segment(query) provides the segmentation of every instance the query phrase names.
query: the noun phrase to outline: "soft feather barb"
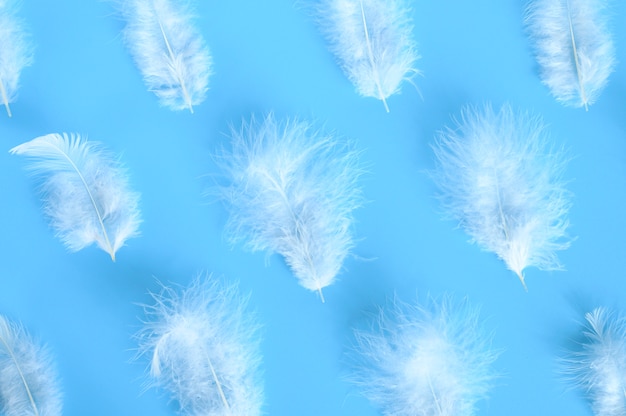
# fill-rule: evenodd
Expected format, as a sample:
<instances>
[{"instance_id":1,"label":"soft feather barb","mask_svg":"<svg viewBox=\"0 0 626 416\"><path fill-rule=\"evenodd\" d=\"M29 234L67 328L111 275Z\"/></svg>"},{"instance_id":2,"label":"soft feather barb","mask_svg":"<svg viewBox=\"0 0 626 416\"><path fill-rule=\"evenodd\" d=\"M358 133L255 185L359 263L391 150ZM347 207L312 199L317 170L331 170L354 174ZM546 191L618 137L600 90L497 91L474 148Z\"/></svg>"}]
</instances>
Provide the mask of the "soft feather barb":
<instances>
[{"instance_id":1,"label":"soft feather barb","mask_svg":"<svg viewBox=\"0 0 626 416\"><path fill-rule=\"evenodd\" d=\"M415 74L420 74L414 65L419 58L413 37L409 8L405 0L319 0L317 4L317 14L320 27L328 42L330 49L335 56L345 74L355 86L359 94L366 97L373 97L382 101L388 113L387 98L399 92L403 81L412 79Z\"/></svg>"},{"instance_id":2,"label":"soft feather barb","mask_svg":"<svg viewBox=\"0 0 626 416\"><path fill-rule=\"evenodd\" d=\"M578 350L571 353L564 361L566 378L584 391L596 416L622 416L626 414L626 321L623 317L619 317L605 308L598 308L585 315L587 324L583 333L584 339Z\"/></svg>"},{"instance_id":3,"label":"soft feather barb","mask_svg":"<svg viewBox=\"0 0 626 416\"><path fill-rule=\"evenodd\" d=\"M270 115L258 123L254 118L239 130L231 130L232 149L223 151L216 157L224 172L225 180L220 193L229 206L230 214L227 229L232 242L244 241L251 251L261 250L282 255L302 286L309 290L318 292L323 302L322 289L333 283L353 245L353 211L361 204L360 189L356 184L361 171L358 165L359 154L351 143L314 130L308 123L296 119L279 123Z\"/></svg>"},{"instance_id":4,"label":"soft feather barb","mask_svg":"<svg viewBox=\"0 0 626 416\"><path fill-rule=\"evenodd\" d=\"M189 287L180 290L164 286L159 294L153 294L154 304L145 306L146 317L143 329L137 335L139 343L139 356L146 356L150 361L149 369L151 384L167 390L180 407L181 414L187 415L242 416L260 416L263 402L263 387L259 374L260 357L259 347L258 324L247 309L247 300L239 295L236 285L227 285L210 276L197 277Z\"/></svg>"},{"instance_id":5,"label":"soft feather barb","mask_svg":"<svg viewBox=\"0 0 626 416\"><path fill-rule=\"evenodd\" d=\"M204 102L212 69L212 59L204 40L193 23L193 15L187 0L113 0L118 3L126 22L124 33L126 43L140 71L149 90L156 94L162 105L174 110L189 109L193 114L193 106Z\"/></svg>"},{"instance_id":6,"label":"soft feather barb","mask_svg":"<svg viewBox=\"0 0 626 416\"><path fill-rule=\"evenodd\" d=\"M491 336L480 321L478 308L471 306L467 300L456 302L448 295L438 300L431 298L428 304L406 304L395 299L389 308L381 309L370 328L355 330L356 343L353 349L354 367L350 378L369 400L376 404L384 415L405 416L472 416L475 412L477 403L486 398L496 376L492 366L499 353L491 347Z\"/></svg>"},{"instance_id":7,"label":"soft feather barb","mask_svg":"<svg viewBox=\"0 0 626 416\"><path fill-rule=\"evenodd\" d=\"M569 106L587 108L596 101L608 82L609 75L615 70L615 51L607 23L606 10L606 0L533 0L526 6L525 21L531 41L534 45L536 58L540 67L541 80L550 90L553 96L560 102Z\"/></svg>"},{"instance_id":8,"label":"soft feather barb","mask_svg":"<svg viewBox=\"0 0 626 416\"><path fill-rule=\"evenodd\" d=\"M566 160L563 151L549 146L549 137L540 118L526 113L515 113L509 105L504 105L497 113L488 105L482 109L466 108L455 128L448 128L438 133L433 147L438 165L432 175L440 190L440 198L445 212L461 226L481 248L494 253L506 263L508 269L515 272L525 287L523 270L530 265L545 270L557 270L561 268L555 251L566 249L571 244L566 232L569 225L567 215L570 205L570 195L561 179Z\"/></svg>"},{"instance_id":9,"label":"soft feather barb","mask_svg":"<svg viewBox=\"0 0 626 416\"><path fill-rule=\"evenodd\" d=\"M5 416L56 416L62 414L62 401L58 378L52 364L51 358L47 348L35 342L27 332L19 325L11 322L4 317L0 315L0 413Z\"/></svg>"},{"instance_id":10,"label":"soft feather barb","mask_svg":"<svg viewBox=\"0 0 626 416\"><path fill-rule=\"evenodd\" d=\"M95 242L103 250L110 254L113 260L118 249L123 246L126 240L137 235L140 222L140 214L138 206L139 194L130 190L126 173L117 160L106 151L96 142L90 142L74 134L50 134L33 139L11 149L11 153L32 158L29 169L42 178L41 189L44 201L44 210L53 228L64 244L71 251L77 251Z\"/></svg>"},{"instance_id":11,"label":"soft feather barb","mask_svg":"<svg viewBox=\"0 0 626 416\"><path fill-rule=\"evenodd\" d=\"M19 86L20 77L23 69L31 64L33 60L32 46L24 30L22 21L16 15L17 2L13 0L2 0L0 3L0 101L5 106L8 116L12 116L10 105L15 100Z\"/></svg>"}]
</instances>

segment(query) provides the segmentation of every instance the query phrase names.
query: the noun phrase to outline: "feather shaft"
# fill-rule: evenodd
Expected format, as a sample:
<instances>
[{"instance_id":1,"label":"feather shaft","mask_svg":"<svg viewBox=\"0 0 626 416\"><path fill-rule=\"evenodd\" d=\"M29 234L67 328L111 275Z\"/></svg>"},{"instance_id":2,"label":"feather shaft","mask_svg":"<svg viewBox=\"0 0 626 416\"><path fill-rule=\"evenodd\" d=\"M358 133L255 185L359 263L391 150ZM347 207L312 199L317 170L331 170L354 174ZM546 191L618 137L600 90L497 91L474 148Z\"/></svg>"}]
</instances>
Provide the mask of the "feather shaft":
<instances>
[{"instance_id":1,"label":"feather shaft","mask_svg":"<svg viewBox=\"0 0 626 416\"><path fill-rule=\"evenodd\" d=\"M254 119L244 124L240 131L231 130L232 148L220 152L216 158L223 172L223 181L218 190L220 196L227 202L230 214L226 227L231 243L243 242L250 251L264 251L281 254L303 288L319 293L321 302L325 301L322 289L332 284L353 244L352 229L352 211L360 205L360 190L356 183L361 171L358 166L358 153L351 142L345 142L312 130L308 123L296 120L280 123L270 114L260 123Z\"/></svg>"},{"instance_id":2,"label":"feather shaft","mask_svg":"<svg viewBox=\"0 0 626 416\"><path fill-rule=\"evenodd\" d=\"M493 252L517 275L525 290L527 290L523 270L530 265L546 270L557 270L561 268L555 251L566 249L571 242L566 233L569 224L566 216L571 203L561 178L566 159L562 150L551 147L542 122L538 117L523 113L516 114L507 104L495 113L488 104L484 109L464 109L462 119L455 128L449 128L439 133L433 146L437 166L432 176L440 189L440 198L445 212L461 226L482 249Z\"/></svg>"},{"instance_id":3,"label":"feather shaft","mask_svg":"<svg viewBox=\"0 0 626 416\"><path fill-rule=\"evenodd\" d=\"M34 400L31 390L25 377L20 364L15 355L14 351L8 343L4 336L2 336L2 332L6 332L7 328L3 328L0 332L0 339L5 349L8 353L19 374L20 379L24 387L28 397L29 401L36 416L38 416L39 412ZM3 326L6 324L2 321Z\"/></svg>"},{"instance_id":4,"label":"feather shaft","mask_svg":"<svg viewBox=\"0 0 626 416\"><path fill-rule=\"evenodd\" d=\"M187 415L246 416L259 416L262 404L262 386L258 378L258 366L260 361L257 325L252 317L245 312L247 301L239 296L235 285L227 285L210 276L202 277L198 276L189 286L179 291L163 286L160 294L152 294L155 304L143 306L148 319L144 323L144 327L137 335L139 342L138 357L150 356L150 368L151 384L169 391L173 399L178 402L181 414Z\"/></svg>"},{"instance_id":5,"label":"feather shaft","mask_svg":"<svg viewBox=\"0 0 626 416\"><path fill-rule=\"evenodd\" d=\"M8 117L12 117L12 113L10 105L15 99L19 85L22 70L26 67L31 65L33 60L33 48L23 27L22 21L16 16L16 10L18 7L18 2L11 0L0 2L0 98L2 103L5 107Z\"/></svg>"},{"instance_id":6,"label":"feather shaft","mask_svg":"<svg viewBox=\"0 0 626 416\"><path fill-rule=\"evenodd\" d=\"M374 73L374 78L376 86L378 91L379 99L381 99L384 105L386 112L389 113L389 108L387 104L386 99L382 90L381 82L380 78L380 74L376 64L374 60L374 55L371 41L370 39L368 27L363 4L363 1L359 1L363 25L369 60L371 66Z\"/></svg>"},{"instance_id":7,"label":"feather shaft","mask_svg":"<svg viewBox=\"0 0 626 416\"><path fill-rule=\"evenodd\" d=\"M524 18L527 31L534 48L534 52L540 69L540 77L543 84L547 86L556 100L567 106L584 107L586 111L597 99L608 83L608 79L615 67L615 50L605 14L607 0L532 0L527 4Z\"/></svg>"},{"instance_id":8,"label":"feather shaft","mask_svg":"<svg viewBox=\"0 0 626 416\"><path fill-rule=\"evenodd\" d=\"M42 189L44 197L46 214L50 217L53 226L70 250L75 251L95 242L115 261L117 250L123 245L125 240L137 235L139 222L138 195L128 189L127 179L118 162L100 148L99 144L86 141L77 135L48 134L15 147L9 152L30 157L34 160L29 168L43 177Z\"/></svg>"},{"instance_id":9,"label":"feather shaft","mask_svg":"<svg viewBox=\"0 0 626 416\"><path fill-rule=\"evenodd\" d=\"M54 371L46 348L35 343L27 332L19 325L13 323L4 317L0 315L0 375L0 413L7 416L39 415L54 416L61 414L62 403L56 375Z\"/></svg>"}]
</instances>

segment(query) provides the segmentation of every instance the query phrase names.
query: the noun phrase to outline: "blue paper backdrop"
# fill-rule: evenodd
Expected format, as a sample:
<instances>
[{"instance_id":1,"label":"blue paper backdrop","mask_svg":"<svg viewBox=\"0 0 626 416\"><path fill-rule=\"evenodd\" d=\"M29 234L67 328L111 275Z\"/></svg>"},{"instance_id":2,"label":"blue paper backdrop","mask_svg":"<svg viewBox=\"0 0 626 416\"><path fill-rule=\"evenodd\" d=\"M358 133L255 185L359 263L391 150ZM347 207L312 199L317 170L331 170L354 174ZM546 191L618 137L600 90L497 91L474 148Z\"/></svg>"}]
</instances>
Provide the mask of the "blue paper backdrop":
<instances>
[{"instance_id":1,"label":"blue paper backdrop","mask_svg":"<svg viewBox=\"0 0 626 416\"><path fill-rule=\"evenodd\" d=\"M163 393L143 389L145 362L131 362L142 311L138 304L149 302L148 291L157 289L156 279L186 285L197 272L208 271L229 280L238 280L263 326L262 346L267 415L378 415L378 411L343 379L351 329L394 293L406 302L447 291L481 306L487 327L495 331L494 346L504 350L494 367L502 374L488 400L480 403L479 415L591 415L580 393L570 390L558 379L556 358L572 346L585 312L601 304L626 313L626 214L626 1L612 1L612 26L619 62L601 99L587 111L560 106L539 82L535 62L522 26L522 0L416 1L413 6L414 33L422 58L417 65L424 75L405 85L402 94L389 98L389 115L378 100L359 97L333 60L301 1L197 1L198 24L210 48L216 66L206 101L193 114L160 108L154 95L148 92L121 39L122 25L107 2L75 0L49 2L24 0L20 14L27 23L36 47L35 63L23 72L22 87L10 119L0 111L0 230L0 312L24 325L53 351L62 383L66 415L172 415L176 408ZM313 120L340 135L357 141L369 170L362 182L367 204L356 213L359 242L338 282L325 290L326 304L297 284L280 257L252 254L227 246L222 229L227 218L224 206L202 195L210 182L206 175L216 171L210 156L226 136L230 124L271 111L279 118L297 116ZM565 172L575 199L570 213L571 233L578 238L560 257L567 272L527 271L528 293L495 256L467 243L468 237L451 222L442 220L426 170L434 167L430 144L436 131L449 123L464 104L505 103L543 115L555 142L564 144L574 156ZM118 252L116 263L94 246L70 255L47 227L33 180L24 172L25 160L8 154L10 147L51 132L78 132L122 155L134 188L142 193L143 233Z\"/></svg>"}]
</instances>

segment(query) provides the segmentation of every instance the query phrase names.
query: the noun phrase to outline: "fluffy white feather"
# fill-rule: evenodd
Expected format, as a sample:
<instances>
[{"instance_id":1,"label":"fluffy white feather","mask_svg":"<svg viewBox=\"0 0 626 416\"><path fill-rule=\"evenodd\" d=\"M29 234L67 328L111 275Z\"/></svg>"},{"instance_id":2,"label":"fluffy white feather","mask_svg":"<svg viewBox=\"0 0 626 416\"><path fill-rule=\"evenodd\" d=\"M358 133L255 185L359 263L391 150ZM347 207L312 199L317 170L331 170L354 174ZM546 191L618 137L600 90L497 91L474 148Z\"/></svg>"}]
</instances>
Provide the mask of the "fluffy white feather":
<instances>
[{"instance_id":1,"label":"fluffy white feather","mask_svg":"<svg viewBox=\"0 0 626 416\"><path fill-rule=\"evenodd\" d=\"M36 343L21 326L9 321L4 317L0 315L0 413L5 416L54 416L62 414L62 405L61 394L57 375L52 365L52 361L47 348Z\"/></svg>"},{"instance_id":2,"label":"fluffy white feather","mask_svg":"<svg viewBox=\"0 0 626 416\"><path fill-rule=\"evenodd\" d=\"M574 352L566 360L566 375L579 387L585 391L596 416L621 416L626 415L626 322L623 317L616 317L610 312L603 308L598 308L585 315L587 325L583 334L585 339L578 351Z\"/></svg>"},{"instance_id":3,"label":"fluffy white feather","mask_svg":"<svg viewBox=\"0 0 626 416\"><path fill-rule=\"evenodd\" d=\"M615 66L615 53L610 33L607 27L606 0L533 0L526 6L525 21L529 35L534 45L536 57L540 67L541 80L550 90L553 96L561 103L570 106L587 108L597 100Z\"/></svg>"},{"instance_id":4,"label":"fluffy white feather","mask_svg":"<svg viewBox=\"0 0 626 416\"><path fill-rule=\"evenodd\" d=\"M440 189L440 197L445 210L471 237L481 248L494 253L506 263L508 269L515 272L525 287L523 270L530 265L543 270L558 270L562 268L556 255L556 251L566 249L571 242L566 233L569 223L566 217L570 206L570 197L561 178L566 162L563 151L550 146L549 137L540 118L526 113L515 113L509 105L504 105L497 113L489 105L481 109L468 107L463 111L461 119L454 128L447 128L438 134L434 145L437 167L433 176Z\"/></svg>"},{"instance_id":5,"label":"fluffy white feather","mask_svg":"<svg viewBox=\"0 0 626 416\"><path fill-rule=\"evenodd\" d=\"M212 60L207 46L199 31L193 24L193 16L188 0L115 0L118 4L126 21L124 32L126 43L140 71L149 90L156 94L162 105L174 110L188 109L193 113L193 106L201 103L205 100L212 64Z\"/></svg>"},{"instance_id":6,"label":"fluffy white feather","mask_svg":"<svg viewBox=\"0 0 626 416\"><path fill-rule=\"evenodd\" d=\"M236 285L223 285L213 277L196 278L189 287L178 291L170 287L163 287L160 294L152 294L155 304L144 308L147 316L144 328L138 335L140 356L147 356L151 360L149 370L152 384L168 391L179 406L183 415L242 416L260 415L263 402L263 388L259 373L260 360L258 326L246 308L247 300L239 297Z\"/></svg>"},{"instance_id":7,"label":"fluffy white feather","mask_svg":"<svg viewBox=\"0 0 626 416\"><path fill-rule=\"evenodd\" d=\"M491 336L484 329L479 319L479 311L465 300L455 303L448 296L439 301L431 299L428 305L409 305L396 300L387 311L382 309L369 330L356 330L355 367L351 379L362 391L367 398L378 406L384 415L403 416L469 416L475 414L476 406L479 401L486 398L496 376L491 366L499 354L491 347Z\"/></svg>"},{"instance_id":8,"label":"fluffy white feather","mask_svg":"<svg viewBox=\"0 0 626 416\"><path fill-rule=\"evenodd\" d=\"M232 149L223 151L218 157L227 180L220 193L229 205L230 213L227 229L232 243L244 241L247 248L253 251L261 250L282 255L303 287L319 293L323 302L322 289L333 283L353 245L353 210L360 205L360 190L357 186L357 180L361 172L358 166L358 153L350 142L344 142L315 130L308 123L297 120L288 120L279 124L271 114L259 123L253 117L250 123L244 123L239 131L232 129Z\"/></svg>"},{"instance_id":9,"label":"fluffy white feather","mask_svg":"<svg viewBox=\"0 0 626 416\"><path fill-rule=\"evenodd\" d=\"M389 110L386 100L390 96L399 92L401 84L420 72L414 66L419 57L413 38L409 7L406 0L320 0L317 4L317 13L320 27L328 42L330 49L335 56L345 74L354 85L361 96L372 97L382 100L387 111Z\"/></svg>"},{"instance_id":10,"label":"fluffy white feather","mask_svg":"<svg viewBox=\"0 0 626 416\"><path fill-rule=\"evenodd\" d=\"M66 247L71 251L77 251L95 242L102 249L110 254L111 258L115 261L115 254L127 239L137 235L140 221L140 214L138 206L139 195L129 189L127 174L117 160L96 142L89 142L74 134L50 134L33 139L11 149L11 153L26 156L32 158L29 169L42 178L41 189L44 201L44 211L49 218L51 225Z\"/></svg>"},{"instance_id":11,"label":"fluffy white feather","mask_svg":"<svg viewBox=\"0 0 626 416\"><path fill-rule=\"evenodd\" d=\"M10 118L11 116L10 103L14 102L19 85L20 76L23 69L31 64L33 59L32 47L26 36L21 20L16 15L15 11L17 3L15 0L0 0L0 100L4 105Z\"/></svg>"}]
</instances>

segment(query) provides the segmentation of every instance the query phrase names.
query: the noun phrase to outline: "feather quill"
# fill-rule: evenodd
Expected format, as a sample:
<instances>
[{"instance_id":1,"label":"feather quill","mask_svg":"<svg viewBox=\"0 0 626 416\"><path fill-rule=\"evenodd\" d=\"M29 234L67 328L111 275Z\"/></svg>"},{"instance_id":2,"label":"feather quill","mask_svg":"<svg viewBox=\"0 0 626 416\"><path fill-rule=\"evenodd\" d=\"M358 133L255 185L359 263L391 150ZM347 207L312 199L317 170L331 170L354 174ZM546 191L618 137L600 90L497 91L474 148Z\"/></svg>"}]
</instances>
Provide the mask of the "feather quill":
<instances>
[{"instance_id":1,"label":"feather quill","mask_svg":"<svg viewBox=\"0 0 626 416\"><path fill-rule=\"evenodd\" d=\"M247 300L239 297L236 285L223 285L213 277L196 278L190 286L179 292L172 288L163 286L161 293L152 294L155 304L144 308L147 316L143 329L138 333L139 347L139 356L147 356L150 360L149 370L152 384L169 391L184 415L245 416L260 415L263 402L263 389L259 374L260 355L259 348L258 325L246 309Z\"/></svg>"},{"instance_id":2,"label":"feather quill","mask_svg":"<svg viewBox=\"0 0 626 416\"><path fill-rule=\"evenodd\" d=\"M140 214L138 206L139 195L129 189L128 181L125 171L116 160L96 142L90 142L75 134L48 134L19 145L9 151L13 154L22 155L32 158L29 169L43 178L41 189L44 201L44 210L54 230L68 249L73 252L95 243L115 260L115 254L127 239L137 235L140 221Z\"/></svg>"},{"instance_id":3,"label":"feather quill","mask_svg":"<svg viewBox=\"0 0 626 416\"><path fill-rule=\"evenodd\" d=\"M455 128L447 128L438 134L433 146L437 165L433 176L440 190L440 198L446 213L460 225L481 248L494 253L506 263L508 269L516 273L525 288L523 269L531 265L543 270L562 270L555 251L566 249L571 243L566 233L568 226L567 213L571 204L570 197L561 178L566 162L563 150L550 147L548 135L540 118L526 113L515 113L509 105L504 105L497 114L488 104L484 109L466 108Z\"/></svg>"},{"instance_id":4,"label":"feather quill","mask_svg":"<svg viewBox=\"0 0 626 416\"><path fill-rule=\"evenodd\" d=\"M187 0L113 0L117 2L126 22L124 33L126 43L135 62L142 74L148 89L156 94L162 105L174 110L189 109L193 114L193 107L203 102L206 96L212 65L211 56L203 38L193 23L193 14Z\"/></svg>"},{"instance_id":5,"label":"feather quill","mask_svg":"<svg viewBox=\"0 0 626 416\"><path fill-rule=\"evenodd\" d=\"M247 248L253 251L261 250L282 255L301 285L310 291L317 291L324 302L321 289L333 283L342 266L344 260L354 245L352 232L353 218L352 213L360 204L360 191L357 180L361 172L358 166L358 153L350 142L344 142L315 130L306 122L292 119L279 124L271 114L259 123L253 118L239 130L232 129L232 150L222 152L218 157L228 182L221 187L221 195L229 205L230 213L227 229L231 243L244 241Z\"/></svg>"},{"instance_id":6,"label":"feather quill","mask_svg":"<svg viewBox=\"0 0 626 416\"><path fill-rule=\"evenodd\" d=\"M621 416L626 415L626 320L622 317L617 317L609 311L603 308L598 308L585 315L587 325L583 334L585 339L578 351L572 353L565 361L565 371L567 376L575 385L584 390L596 416Z\"/></svg>"},{"instance_id":7,"label":"feather quill","mask_svg":"<svg viewBox=\"0 0 626 416\"><path fill-rule=\"evenodd\" d=\"M4 317L0 315L0 413L5 416L54 416L62 414L62 405L61 394L57 375L53 368L50 355L46 347L37 344L21 326L11 322Z\"/></svg>"},{"instance_id":8,"label":"feather quill","mask_svg":"<svg viewBox=\"0 0 626 416\"><path fill-rule=\"evenodd\" d=\"M431 299L428 305L406 304L396 300L388 310L381 309L371 328L364 330L355 330L356 343L354 349L354 370L350 378L366 397L380 408L383 415L404 416L469 416L474 414L478 402L486 397L496 376L491 366L500 353L491 347L491 335L487 333L479 319L479 311L465 300L454 303L450 297L444 297L439 301Z\"/></svg>"},{"instance_id":9,"label":"feather quill","mask_svg":"<svg viewBox=\"0 0 626 416\"><path fill-rule=\"evenodd\" d=\"M343 71L356 88L359 94L366 97L373 97L382 101L388 113L389 109L386 101L388 97L399 92L401 83L420 73L414 66L419 57L412 33L412 25L406 0L320 0L317 4L317 14L320 28Z\"/></svg>"},{"instance_id":10,"label":"feather quill","mask_svg":"<svg viewBox=\"0 0 626 416\"><path fill-rule=\"evenodd\" d=\"M606 8L606 0L533 0L527 6L525 14L525 22L531 40L534 45L536 58L540 67L540 76L542 81L550 90L557 101L569 106L586 108L597 100L615 66L615 53L610 33L607 27Z\"/></svg>"},{"instance_id":11,"label":"feather quill","mask_svg":"<svg viewBox=\"0 0 626 416\"><path fill-rule=\"evenodd\" d=\"M0 99L6 109L8 116L11 117L10 103L14 102L19 85L20 76L23 69L31 64L33 60L32 46L28 40L21 21L16 15L17 2L13 0L0 0Z\"/></svg>"}]
</instances>

